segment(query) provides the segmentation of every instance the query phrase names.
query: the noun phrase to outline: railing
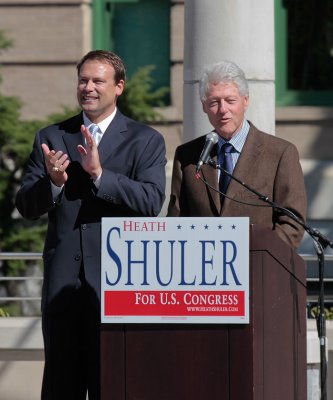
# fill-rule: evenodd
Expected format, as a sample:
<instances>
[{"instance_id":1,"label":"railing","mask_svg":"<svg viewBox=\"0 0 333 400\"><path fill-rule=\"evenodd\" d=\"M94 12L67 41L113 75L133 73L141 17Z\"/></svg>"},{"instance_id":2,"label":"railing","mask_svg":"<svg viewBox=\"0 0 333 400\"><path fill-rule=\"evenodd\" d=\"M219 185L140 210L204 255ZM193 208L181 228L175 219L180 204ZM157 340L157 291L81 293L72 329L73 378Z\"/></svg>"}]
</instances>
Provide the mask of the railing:
<instances>
[{"instance_id":1,"label":"railing","mask_svg":"<svg viewBox=\"0 0 333 400\"><path fill-rule=\"evenodd\" d=\"M42 260L42 253L0 253L0 260ZM28 276L12 277L14 276L0 276L0 283L6 281L21 281L36 280L40 281L43 280L43 276L38 277ZM40 300L40 297L13 297L10 296L6 297L0 297L0 302L7 301L33 301ZM317 261L317 257L315 255L303 254L299 255L307 262L313 261ZM333 255L325 255L325 260L331 262L333 261ZM308 282L314 282L318 281L318 278L307 278ZM325 282L333 282L333 278L325 278Z\"/></svg>"},{"instance_id":2,"label":"railing","mask_svg":"<svg viewBox=\"0 0 333 400\"><path fill-rule=\"evenodd\" d=\"M0 252L0 260L42 260L42 253L14 253ZM21 277L13 276L0 276L0 282L11 281L26 281L31 280L42 281L44 277L40 276L19 276ZM17 301L40 301L41 297L25 296L16 297L14 296L7 296L5 297L0 297L0 302Z\"/></svg>"}]
</instances>

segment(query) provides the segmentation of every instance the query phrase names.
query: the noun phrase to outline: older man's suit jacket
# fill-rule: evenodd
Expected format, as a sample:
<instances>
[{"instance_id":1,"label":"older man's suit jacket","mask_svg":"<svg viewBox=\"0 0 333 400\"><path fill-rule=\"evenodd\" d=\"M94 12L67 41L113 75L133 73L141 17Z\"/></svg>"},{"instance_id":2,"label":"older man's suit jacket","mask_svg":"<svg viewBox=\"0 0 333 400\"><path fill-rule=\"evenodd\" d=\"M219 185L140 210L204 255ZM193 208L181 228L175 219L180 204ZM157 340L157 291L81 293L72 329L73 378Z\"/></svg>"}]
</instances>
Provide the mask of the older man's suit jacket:
<instances>
[{"instance_id":1,"label":"older man's suit jacket","mask_svg":"<svg viewBox=\"0 0 333 400\"><path fill-rule=\"evenodd\" d=\"M44 280L42 300L42 307L57 311L65 306L77 284L81 266L83 266L86 280L96 298L100 298L100 230L102 217L135 216L157 216L161 209L165 194L165 146L163 137L151 128L127 118L117 111L116 115L104 134L98 148L103 171L99 189L96 188L89 176L81 167L81 157L77 149L78 144L84 145L84 139L80 129L83 120L81 114L61 123L50 126L37 133L33 149L23 183L17 194L16 205L21 214L27 219L37 219L47 212L49 220L44 250ZM41 147L41 143L47 143L50 149L61 150L69 155L71 161L67 170L69 178L55 203L52 195L50 178L46 171L43 153Z\"/></svg>"},{"instance_id":2,"label":"older man's suit jacket","mask_svg":"<svg viewBox=\"0 0 333 400\"><path fill-rule=\"evenodd\" d=\"M304 232L303 228L289 217L281 215L236 181L232 180L229 185L224 202L222 207L218 188L218 171L208 164L203 166L201 170L202 177L214 188L207 187L202 180L196 178L196 165L205 142L205 135L180 146L176 149L174 161L171 192L167 216L250 216L250 223L263 225L277 231L278 235L292 247L297 247L302 239ZM250 130L242 151L234 170L233 175L260 193L265 195L279 206L287 208L304 220L306 215L306 197L303 176L296 147L291 143L260 131L250 124ZM214 145L211 156L216 161L217 156L217 145ZM249 203L254 205L248 205L243 203Z\"/></svg>"}]
</instances>

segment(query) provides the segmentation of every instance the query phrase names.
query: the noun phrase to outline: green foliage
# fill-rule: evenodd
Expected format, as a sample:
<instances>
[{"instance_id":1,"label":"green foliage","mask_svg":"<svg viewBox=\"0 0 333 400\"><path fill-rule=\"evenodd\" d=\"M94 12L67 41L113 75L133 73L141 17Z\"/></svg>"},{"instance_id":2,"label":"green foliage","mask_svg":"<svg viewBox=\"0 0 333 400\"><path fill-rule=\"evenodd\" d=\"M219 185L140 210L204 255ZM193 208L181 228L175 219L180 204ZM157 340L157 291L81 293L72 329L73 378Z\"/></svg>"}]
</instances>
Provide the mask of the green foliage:
<instances>
[{"instance_id":1,"label":"green foliage","mask_svg":"<svg viewBox=\"0 0 333 400\"><path fill-rule=\"evenodd\" d=\"M18 317L22 316L22 304L19 303L21 302L15 301L10 301L8 302L2 306L3 316L10 317Z\"/></svg>"},{"instance_id":2,"label":"green foliage","mask_svg":"<svg viewBox=\"0 0 333 400\"><path fill-rule=\"evenodd\" d=\"M81 110L79 107L73 109L66 107L64 107L62 112L60 113L56 113L52 114L47 118L46 125L57 123L61 121L63 121L70 118L75 115L79 114Z\"/></svg>"},{"instance_id":3,"label":"green foliage","mask_svg":"<svg viewBox=\"0 0 333 400\"><path fill-rule=\"evenodd\" d=\"M24 167L32 148L32 143L36 130L45 125L45 121L22 121L20 116L22 103L19 98L3 95L0 91L0 205L0 251L11 252L29 251L38 252L42 249L43 238L45 234L45 221L41 221L32 224L15 217L15 206L14 202L17 189L19 187ZM11 261L4 261L2 264L2 272L5 274L15 275L22 271L24 267L21 262ZM11 46L12 42L4 36L3 32L0 31L0 52Z\"/></svg>"},{"instance_id":4,"label":"green foliage","mask_svg":"<svg viewBox=\"0 0 333 400\"><path fill-rule=\"evenodd\" d=\"M1 307L0 309L0 317L9 317L9 313L3 309Z\"/></svg>"},{"instance_id":5,"label":"green foliage","mask_svg":"<svg viewBox=\"0 0 333 400\"><path fill-rule=\"evenodd\" d=\"M13 227L13 230L5 242L7 249L15 251L30 253L31 252L41 252L44 239L46 232L46 219L42 219L29 224L29 223L21 220L22 224L18 227ZM22 260L8 260L6 264L6 271L8 275L13 276L19 276L23 275L26 267L26 261Z\"/></svg>"},{"instance_id":6,"label":"green foliage","mask_svg":"<svg viewBox=\"0 0 333 400\"><path fill-rule=\"evenodd\" d=\"M17 189L20 184L23 169L31 150L35 130L33 129L37 124L33 123L31 124L17 120L14 127L10 129L12 133L11 137L6 140L0 151L0 250L8 252L40 252L42 248L43 239L45 235L45 220L35 221L31 223L24 221L20 218L14 218L15 210L15 198ZM21 272L24 267L23 262L15 261L6 261L3 266L3 271L8 274L12 275L16 275ZM0 132L0 141L5 135Z\"/></svg>"},{"instance_id":7,"label":"green foliage","mask_svg":"<svg viewBox=\"0 0 333 400\"><path fill-rule=\"evenodd\" d=\"M4 32L2 31L0 31L0 53L4 50L8 49L9 48L13 45L13 41L5 36Z\"/></svg>"},{"instance_id":8,"label":"green foliage","mask_svg":"<svg viewBox=\"0 0 333 400\"><path fill-rule=\"evenodd\" d=\"M326 320L333 320L333 307L327 308L325 306L324 311L324 315ZM319 314L319 310L318 306L315 306L311 308L310 312L312 317L314 318L318 318Z\"/></svg>"},{"instance_id":9,"label":"green foliage","mask_svg":"<svg viewBox=\"0 0 333 400\"><path fill-rule=\"evenodd\" d=\"M13 45L13 41L9 39L5 36L4 32L0 30L0 54L5 50L9 48ZM0 83L2 79L1 80L1 75L0 78Z\"/></svg>"},{"instance_id":10,"label":"green foliage","mask_svg":"<svg viewBox=\"0 0 333 400\"><path fill-rule=\"evenodd\" d=\"M152 88L153 80L151 76L151 73L155 66L147 66L138 70L126 84L124 92L118 99L117 104L122 113L129 117L141 122L150 122L163 120L161 114L156 111L153 107L161 107L165 104L164 100L169 91L169 88L164 87L152 92Z\"/></svg>"}]
</instances>

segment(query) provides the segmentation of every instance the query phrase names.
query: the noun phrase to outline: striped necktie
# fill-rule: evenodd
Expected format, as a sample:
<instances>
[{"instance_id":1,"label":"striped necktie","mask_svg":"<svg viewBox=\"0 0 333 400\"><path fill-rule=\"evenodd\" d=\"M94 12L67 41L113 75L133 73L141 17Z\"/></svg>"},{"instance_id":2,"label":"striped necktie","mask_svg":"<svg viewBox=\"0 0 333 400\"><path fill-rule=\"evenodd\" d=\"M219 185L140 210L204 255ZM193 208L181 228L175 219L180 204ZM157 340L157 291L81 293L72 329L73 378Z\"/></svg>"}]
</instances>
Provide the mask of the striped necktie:
<instances>
[{"instance_id":1,"label":"striped necktie","mask_svg":"<svg viewBox=\"0 0 333 400\"><path fill-rule=\"evenodd\" d=\"M233 164L232 157L233 145L227 142L222 145L220 153L220 160L222 161L220 164L222 168L231 174L233 173ZM226 194L228 186L230 182L231 178L221 170L219 182L219 189L222 194ZM225 196L221 195L221 199L223 203L224 197Z\"/></svg>"},{"instance_id":2,"label":"striped necktie","mask_svg":"<svg viewBox=\"0 0 333 400\"><path fill-rule=\"evenodd\" d=\"M89 130L92 135L93 136L97 146L98 146L99 142L100 142L101 138L102 135L98 125L96 124L91 124L89 128Z\"/></svg>"}]
</instances>

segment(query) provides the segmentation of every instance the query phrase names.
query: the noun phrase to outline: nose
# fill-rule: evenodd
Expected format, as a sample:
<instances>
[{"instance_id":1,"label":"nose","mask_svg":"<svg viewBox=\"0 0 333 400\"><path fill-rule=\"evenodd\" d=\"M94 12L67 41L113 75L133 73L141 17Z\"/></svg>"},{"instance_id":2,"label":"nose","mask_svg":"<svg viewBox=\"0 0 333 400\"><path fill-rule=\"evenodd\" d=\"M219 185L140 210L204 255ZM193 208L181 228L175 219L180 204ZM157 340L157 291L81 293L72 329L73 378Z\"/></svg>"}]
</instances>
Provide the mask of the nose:
<instances>
[{"instance_id":1,"label":"nose","mask_svg":"<svg viewBox=\"0 0 333 400\"><path fill-rule=\"evenodd\" d=\"M92 80L88 80L86 83L85 88L86 91L92 91L94 88L94 84Z\"/></svg>"},{"instance_id":2,"label":"nose","mask_svg":"<svg viewBox=\"0 0 333 400\"><path fill-rule=\"evenodd\" d=\"M220 113L225 113L227 110L225 101L222 99L220 100L219 109Z\"/></svg>"}]
</instances>

